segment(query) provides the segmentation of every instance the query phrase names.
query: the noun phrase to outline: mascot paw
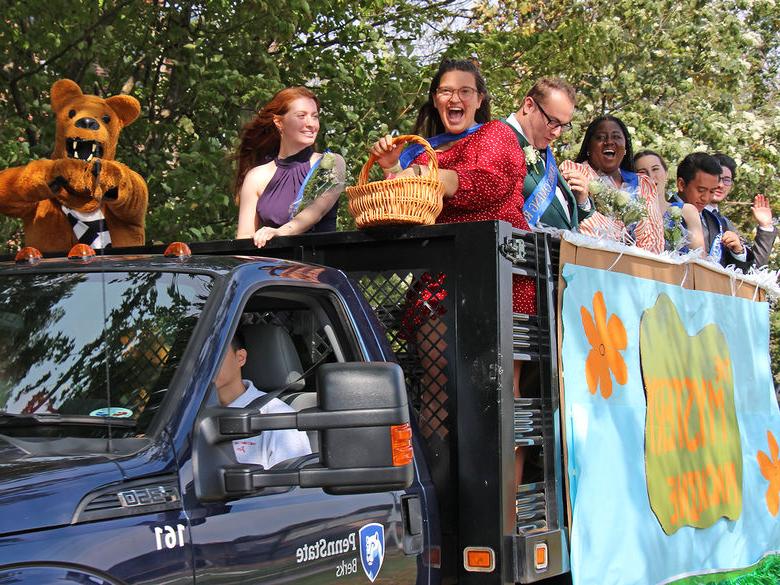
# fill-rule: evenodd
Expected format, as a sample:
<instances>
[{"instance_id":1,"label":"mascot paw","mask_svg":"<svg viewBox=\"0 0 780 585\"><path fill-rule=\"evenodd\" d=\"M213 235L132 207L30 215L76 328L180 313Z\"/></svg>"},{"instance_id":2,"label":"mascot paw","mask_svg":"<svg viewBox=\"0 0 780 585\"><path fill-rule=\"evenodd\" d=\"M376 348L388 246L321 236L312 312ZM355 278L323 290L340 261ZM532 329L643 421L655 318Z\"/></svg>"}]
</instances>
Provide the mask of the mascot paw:
<instances>
[{"instance_id":1,"label":"mascot paw","mask_svg":"<svg viewBox=\"0 0 780 585\"><path fill-rule=\"evenodd\" d=\"M92 198L95 178L92 172L91 164L77 159L57 159L53 161L53 172L54 180L50 186L56 195L69 195L84 198ZM63 190L67 193L63 193L57 192Z\"/></svg>"},{"instance_id":2,"label":"mascot paw","mask_svg":"<svg viewBox=\"0 0 780 585\"><path fill-rule=\"evenodd\" d=\"M120 195L126 197L132 188L129 170L123 164L110 160L97 160L94 164L100 167L97 177L97 183L95 191L97 197L107 202L115 201L119 199Z\"/></svg>"}]
</instances>

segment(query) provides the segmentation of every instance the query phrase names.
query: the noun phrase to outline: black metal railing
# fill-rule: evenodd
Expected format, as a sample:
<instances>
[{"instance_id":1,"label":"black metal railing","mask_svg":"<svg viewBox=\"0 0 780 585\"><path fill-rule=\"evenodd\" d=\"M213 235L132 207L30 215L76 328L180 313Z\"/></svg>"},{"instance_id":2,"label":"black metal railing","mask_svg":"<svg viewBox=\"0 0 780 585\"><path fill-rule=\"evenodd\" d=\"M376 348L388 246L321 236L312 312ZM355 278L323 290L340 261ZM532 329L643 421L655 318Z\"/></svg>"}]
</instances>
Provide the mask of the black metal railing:
<instances>
[{"instance_id":1,"label":"black metal railing","mask_svg":"<svg viewBox=\"0 0 780 585\"><path fill-rule=\"evenodd\" d=\"M545 530L549 527L547 524L545 482L537 482L522 485L518 491L516 501L516 516L518 529L523 532L531 532Z\"/></svg>"}]
</instances>

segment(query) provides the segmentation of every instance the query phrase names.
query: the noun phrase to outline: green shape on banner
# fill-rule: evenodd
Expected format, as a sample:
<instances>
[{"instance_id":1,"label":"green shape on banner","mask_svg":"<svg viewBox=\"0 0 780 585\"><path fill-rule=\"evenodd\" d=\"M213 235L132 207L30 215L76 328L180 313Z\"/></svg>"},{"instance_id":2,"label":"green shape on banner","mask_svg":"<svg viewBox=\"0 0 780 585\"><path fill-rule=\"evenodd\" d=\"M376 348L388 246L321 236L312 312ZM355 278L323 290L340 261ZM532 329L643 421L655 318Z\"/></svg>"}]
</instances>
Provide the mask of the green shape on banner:
<instances>
[{"instance_id":1,"label":"green shape on banner","mask_svg":"<svg viewBox=\"0 0 780 585\"><path fill-rule=\"evenodd\" d=\"M654 306L643 313L640 325L640 358L647 403L645 434L645 459L648 493L652 509L666 534L674 534L681 526L709 527L721 517L737 520L742 510L742 449L734 399L734 381L729 348L725 336L716 324L707 325L694 336L689 336L672 300L665 294L660 294Z\"/></svg>"},{"instance_id":2,"label":"green shape on banner","mask_svg":"<svg viewBox=\"0 0 780 585\"><path fill-rule=\"evenodd\" d=\"M669 585L777 585L780 581L780 555L773 554L766 557L751 567L720 572L689 576L669 583Z\"/></svg>"}]
</instances>

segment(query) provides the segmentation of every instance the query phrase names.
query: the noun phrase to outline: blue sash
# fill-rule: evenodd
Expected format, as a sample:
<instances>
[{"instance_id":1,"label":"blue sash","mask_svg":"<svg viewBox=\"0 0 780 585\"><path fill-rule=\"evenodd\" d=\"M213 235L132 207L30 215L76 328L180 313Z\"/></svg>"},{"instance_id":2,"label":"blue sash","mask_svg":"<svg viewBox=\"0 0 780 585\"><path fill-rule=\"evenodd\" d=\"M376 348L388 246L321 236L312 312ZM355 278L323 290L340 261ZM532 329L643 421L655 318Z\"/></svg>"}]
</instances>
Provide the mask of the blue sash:
<instances>
[{"instance_id":1,"label":"blue sash","mask_svg":"<svg viewBox=\"0 0 780 585\"><path fill-rule=\"evenodd\" d=\"M551 203L556 195L557 182L558 176L558 168L551 149L548 145L546 152L546 157L545 174L541 181L537 184L532 193L525 199L523 211L530 227L536 227L540 219Z\"/></svg>"},{"instance_id":2,"label":"blue sash","mask_svg":"<svg viewBox=\"0 0 780 585\"><path fill-rule=\"evenodd\" d=\"M477 124L458 134L443 133L426 139L430 145L434 149L439 146L446 143L453 142L472 134L480 128L483 124ZM399 159L399 163L404 170L424 151L424 146L417 144L412 144L404 150Z\"/></svg>"},{"instance_id":3,"label":"blue sash","mask_svg":"<svg viewBox=\"0 0 780 585\"><path fill-rule=\"evenodd\" d=\"M296 197L290 206L290 220L295 216L303 199L305 188L309 181L311 179L318 168L325 154L331 151L327 150L323 154L311 167L304 179L296 195Z\"/></svg>"},{"instance_id":4,"label":"blue sash","mask_svg":"<svg viewBox=\"0 0 780 585\"><path fill-rule=\"evenodd\" d=\"M620 171L621 177L624 184L618 189L627 192L635 199L639 196L639 176L637 173L625 170L621 168ZM616 184L612 180L612 187L617 189ZM599 179L608 177L605 175L601 175Z\"/></svg>"},{"instance_id":5,"label":"blue sash","mask_svg":"<svg viewBox=\"0 0 780 585\"><path fill-rule=\"evenodd\" d=\"M709 255L715 262L720 263L723 254L722 245L722 237L724 233L724 227L722 217L718 214L704 208L701 213L706 213L713 217L718 223L719 232L713 239L709 251Z\"/></svg>"},{"instance_id":6,"label":"blue sash","mask_svg":"<svg viewBox=\"0 0 780 585\"><path fill-rule=\"evenodd\" d=\"M621 168L620 171L623 182L628 184L628 189L622 186L621 190L626 190L635 200L639 195L639 175L633 172L625 170Z\"/></svg>"}]
</instances>

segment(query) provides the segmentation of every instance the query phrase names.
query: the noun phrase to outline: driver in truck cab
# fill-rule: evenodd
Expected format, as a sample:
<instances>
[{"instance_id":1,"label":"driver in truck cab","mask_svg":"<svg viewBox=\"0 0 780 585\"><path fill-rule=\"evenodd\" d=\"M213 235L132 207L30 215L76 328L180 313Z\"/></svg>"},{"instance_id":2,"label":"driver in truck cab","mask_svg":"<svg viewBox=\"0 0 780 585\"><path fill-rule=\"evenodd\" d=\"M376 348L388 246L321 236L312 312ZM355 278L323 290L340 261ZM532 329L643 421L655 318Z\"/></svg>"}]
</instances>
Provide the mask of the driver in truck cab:
<instances>
[{"instance_id":1,"label":"driver in truck cab","mask_svg":"<svg viewBox=\"0 0 780 585\"><path fill-rule=\"evenodd\" d=\"M266 431L257 436L233 441L234 453L238 463L260 465L267 469L282 461L311 454L311 447L306 433L294 429ZM237 330L226 351L225 356L215 379L219 403L223 406L239 408L245 407L258 398L266 393L257 389L251 380L242 379L241 369L246 363L248 354L244 337L241 331ZM262 414L293 412L293 408L277 398L273 398L259 410Z\"/></svg>"}]
</instances>

